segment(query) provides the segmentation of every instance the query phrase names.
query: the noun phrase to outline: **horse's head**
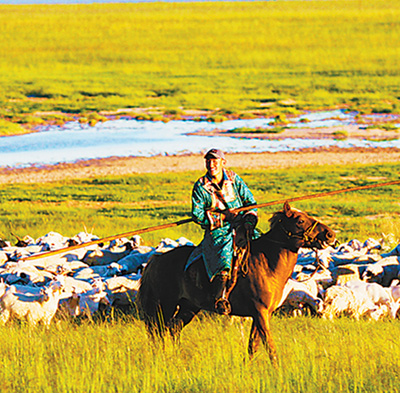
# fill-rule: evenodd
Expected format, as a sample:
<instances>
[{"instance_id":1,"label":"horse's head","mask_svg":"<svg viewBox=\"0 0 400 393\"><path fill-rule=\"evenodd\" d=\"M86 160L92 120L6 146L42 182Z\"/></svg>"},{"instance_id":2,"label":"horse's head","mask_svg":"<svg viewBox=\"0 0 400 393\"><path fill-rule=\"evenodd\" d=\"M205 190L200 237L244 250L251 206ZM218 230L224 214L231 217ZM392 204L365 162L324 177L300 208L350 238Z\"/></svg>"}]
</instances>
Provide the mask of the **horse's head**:
<instances>
[{"instance_id":1,"label":"horse's head","mask_svg":"<svg viewBox=\"0 0 400 393\"><path fill-rule=\"evenodd\" d=\"M285 202L283 211L274 214L270 221L271 223L271 230L274 229L283 232L286 237L287 238L281 242L287 241L291 248L297 249L301 247L307 248L322 249L335 244L336 235L329 227L303 212L290 206L288 202Z\"/></svg>"}]
</instances>

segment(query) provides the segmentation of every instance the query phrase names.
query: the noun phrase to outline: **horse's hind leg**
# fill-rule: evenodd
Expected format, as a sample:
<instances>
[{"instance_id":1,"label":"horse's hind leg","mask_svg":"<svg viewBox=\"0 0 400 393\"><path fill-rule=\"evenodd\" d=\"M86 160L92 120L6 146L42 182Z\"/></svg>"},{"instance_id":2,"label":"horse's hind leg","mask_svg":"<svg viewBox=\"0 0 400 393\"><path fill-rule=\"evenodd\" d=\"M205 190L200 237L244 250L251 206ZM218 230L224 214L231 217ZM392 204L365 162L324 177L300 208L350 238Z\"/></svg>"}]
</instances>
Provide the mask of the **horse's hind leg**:
<instances>
[{"instance_id":1,"label":"horse's hind leg","mask_svg":"<svg viewBox=\"0 0 400 393\"><path fill-rule=\"evenodd\" d=\"M169 321L167 326L170 332L173 337L178 338L183 327L187 325L196 315L200 310L200 309L191 304L188 300L182 299L178 304L179 309L175 316Z\"/></svg>"},{"instance_id":2,"label":"horse's hind leg","mask_svg":"<svg viewBox=\"0 0 400 393\"><path fill-rule=\"evenodd\" d=\"M260 341L262 341L269 355L271 362L274 367L277 367L277 353L276 348L270 329L269 323L270 319L270 315L267 310L259 314L257 318L254 318L251 330L249 342L249 356L251 357L257 351Z\"/></svg>"},{"instance_id":3,"label":"horse's hind leg","mask_svg":"<svg viewBox=\"0 0 400 393\"><path fill-rule=\"evenodd\" d=\"M153 340L157 338L163 338L169 327L169 324L175 313L177 309L176 303L171 303L169 304L159 304L153 308L151 315L146 314L144 318L148 333Z\"/></svg>"}]
</instances>

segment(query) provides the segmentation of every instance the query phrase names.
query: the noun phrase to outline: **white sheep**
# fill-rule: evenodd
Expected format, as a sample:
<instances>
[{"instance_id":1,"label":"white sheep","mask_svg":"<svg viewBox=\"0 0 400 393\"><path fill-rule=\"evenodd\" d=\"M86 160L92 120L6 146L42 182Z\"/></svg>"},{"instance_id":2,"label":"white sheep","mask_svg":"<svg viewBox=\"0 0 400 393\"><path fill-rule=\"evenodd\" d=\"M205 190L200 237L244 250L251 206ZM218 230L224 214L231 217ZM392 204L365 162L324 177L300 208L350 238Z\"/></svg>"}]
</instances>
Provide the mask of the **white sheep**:
<instances>
[{"instance_id":1,"label":"white sheep","mask_svg":"<svg viewBox=\"0 0 400 393\"><path fill-rule=\"evenodd\" d=\"M35 292L29 293L28 291L24 291L24 293L20 293L14 285L7 286L3 295L0 299L0 321L3 325L11 318L22 319L26 319L31 327L41 322L47 327L49 326L57 310L62 291L62 284L58 281L52 281L49 286L44 288L39 295Z\"/></svg>"},{"instance_id":2,"label":"white sheep","mask_svg":"<svg viewBox=\"0 0 400 393\"><path fill-rule=\"evenodd\" d=\"M400 274L400 261L398 256L391 256L382 259L376 263L368 265L365 271L363 272L362 277L363 280L369 282L375 282L380 284L385 287L389 287L392 281L399 278Z\"/></svg>"},{"instance_id":3,"label":"white sheep","mask_svg":"<svg viewBox=\"0 0 400 393\"><path fill-rule=\"evenodd\" d=\"M80 313L80 309L79 305L80 301L80 296L77 292L73 291L70 297L64 299L60 299L59 305L56 316L64 316L75 317L79 315Z\"/></svg>"},{"instance_id":4,"label":"white sheep","mask_svg":"<svg viewBox=\"0 0 400 393\"><path fill-rule=\"evenodd\" d=\"M394 300L391 288L383 288L380 284L376 283L369 283L362 281L350 281L345 284L346 287L351 289L359 301L365 302L366 303L371 302L374 304L375 308L383 306L383 308L391 318L396 318L396 315L399 308L399 302Z\"/></svg>"},{"instance_id":5,"label":"white sheep","mask_svg":"<svg viewBox=\"0 0 400 393\"><path fill-rule=\"evenodd\" d=\"M113 249L112 251L107 249L103 249L89 250L85 255L82 260L85 263L90 266L97 266L108 265L113 262L117 262L121 259L128 255L131 251L131 249L127 249L124 247L119 247L119 250Z\"/></svg>"},{"instance_id":6,"label":"white sheep","mask_svg":"<svg viewBox=\"0 0 400 393\"><path fill-rule=\"evenodd\" d=\"M107 295L107 292L105 292L103 283L100 279L99 281L94 282L92 290L79 294L79 315L89 316L96 312L101 310L101 307L106 307L110 306L110 302Z\"/></svg>"},{"instance_id":7,"label":"white sheep","mask_svg":"<svg viewBox=\"0 0 400 393\"><path fill-rule=\"evenodd\" d=\"M325 293L323 308L321 313L324 318L332 319L343 314L349 316L353 317L358 320L362 316L371 311L376 311L377 307L370 301L363 301L359 299L351 289L345 286L335 285L328 288Z\"/></svg>"},{"instance_id":8,"label":"white sheep","mask_svg":"<svg viewBox=\"0 0 400 393\"><path fill-rule=\"evenodd\" d=\"M45 270L40 270L35 266L29 263L25 262L20 262L11 267L6 271L7 275L5 280L7 284L22 283L28 285L44 285L54 279L54 274L51 273Z\"/></svg>"},{"instance_id":9,"label":"white sheep","mask_svg":"<svg viewBox=\"0 0 400 393\"><path fill-rule=\"evenodd\" d=\"M315 314L321 311L322 304L322 300L318 298L319 289L317 283L312 278L302 282L291 279L289 279L285 286L280 304L277 306L293 310L301 310L307 307Z\"/></svg>"}]
</instances>

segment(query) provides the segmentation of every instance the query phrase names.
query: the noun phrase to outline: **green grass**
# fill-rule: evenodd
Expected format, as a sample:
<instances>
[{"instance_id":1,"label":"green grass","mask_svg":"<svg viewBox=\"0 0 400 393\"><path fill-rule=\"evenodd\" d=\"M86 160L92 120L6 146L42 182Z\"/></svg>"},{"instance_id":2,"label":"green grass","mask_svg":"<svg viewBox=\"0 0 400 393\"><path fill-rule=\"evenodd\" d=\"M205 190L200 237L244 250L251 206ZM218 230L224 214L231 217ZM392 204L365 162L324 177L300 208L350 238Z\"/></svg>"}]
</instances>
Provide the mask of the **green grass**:
<instances>
[{"instance_id":1,"label":"green grass","mask_svg":"<svg viewBox=\"0 0 400 393\"><path fill-rule=\"evenodd\" d=\"M128 232L138 229L177 221L190 217L190 199L192 184L202 172L185 172L177 174L166 173L120 176L38 184L13 184L0 186L0 237L11 239L13 233L21 237L28 235L38 237L50 231L59 232L66 236L72 236L86 228L101 237ZM236 168L237 172L245 179L259 203L285 199L328 191L396 180L400 164L382 164L376 165L330 166L295 168L280 170L262 170L247 171ZM399 223L398 186L390 186L297 202L293 205L318 217L336 230L341 241L346 241L356 237L363 241L368 237L381 237L383 233L392 233L400 239ZM157 244L163 236L175 238L184 236L196 242L201 239L202 233L197 225L191 223L163 231L163 233L153 232L143 235L148 243ZM268 218L281 206L272 206L266 209L260 209L260 229L268 230Z\"/></svg>"},{"instance_id":2,"label":"green grass","mask_svg":"<svg viewBox=\"0 0 400 393\"><path fill-rule=\"evenodd\" d=\"M348 138L349 136L349 135L348 131L344 130L339 130L334 132L333 131L333 135L335 139L338 139L343 140Z\"/></svg>"},{"instance_id":3,"label":"green grass","mask_svg":"<svg viewBox=\"0 0 400 393\"><path fill-rule=\"evenodd\" d=\"M245 361L247 342L250 326L247 320L244 324L222 317L202 314L184 329L180 342L175 344L168 338L164 344L149 342L143 323L134 316L119 317L113 315L106 321L97 320L75 322L64 320L52 324L49 331L39 328L32 330L24 323L0 327L0 391L5 392L160 392L316 392L383 392L398 392L400 384L398 369L400 365L400 321L356 321L345 318L329 321L308 317L296 318L272 317L271 328L277 345L280 361L277 371L271 367L266 351L261 350L251 362ZM38 237L49 231L56 231L66 236L72 236L86 227L102 237L180 220L189 216L191 187L201 172L183 172L109 177L38 184L12 184L0 186L0 226L3 238L12 239L11 231L21 237L27 234ZM398 186L390 186L293 203L297 207L317 217L337 231L339 240L344 241L393 234L387 248L396 246L400 238ZM257 171L236 170L247 182L259 203L382 182L397 180L400 164L327 166ZM177 238L183 235L196 242L202 238L202 232L194 223L143 235L146 243L155 245L164 237ZM268 227L267 219L282 206L274 206L260 210L260 227L265 231Z\"/></svg>"},{"instance_id":4,"label":"green grass","mask_svg":"<svg viewBox=\"0 0 400 393\"><path fill-rule=\"evenodd\" d=\"M7 136L11 135L22 134L28 132L19 124L18 124L2 119L0 119L0 136Z\"/></svg>"},{"instance_id":5,"label":"green grass","mask_svg":"<svg viewBox=\"0 0 400 393\"><path fill-rule=\"evenodd\" d=\"M239 321L223 317L202 314L183 330L180 344L174 344L168 337L164 345L149 341L142 322L131 317L107 322L84 322L80 324L65 321L52 325L49 331L39 328L31 331L27 326L17 324L0 328L1 345L0 350L0 387L2 392L130 392L275 392L280 393L303 392L380 392L385 393L398 392L399 386L400 346L398 340L400 321L365 322L341 318L333 322L312 318L285 318L273 317L271 325L280 358L278 370L272 368L265 351L261 350L251 362L246 361L247 338L250 326L247 320L242 327Z\"/></svg>"},{"instance_id":6,"label":"green grass","mask_svg":"<svg viewBox=\"0 0 400 393\"><path fill-rule=\"evenodd\" d=\"M246 111L274 116L284 112L296 113L297 109L330 107L344 105L367 112L374 111L395 112L399 110L400 56L397 43L400 39L400 0L352 0L300 1L220 2L60 5L0 5L0 116L22 122L25 114L33 114L45 120L48 111L78 114L84 117L92 113L120 108L157 107L170 113L178 113L182 109L207 109L239 114Z\"/></svg>"}]
</instances>

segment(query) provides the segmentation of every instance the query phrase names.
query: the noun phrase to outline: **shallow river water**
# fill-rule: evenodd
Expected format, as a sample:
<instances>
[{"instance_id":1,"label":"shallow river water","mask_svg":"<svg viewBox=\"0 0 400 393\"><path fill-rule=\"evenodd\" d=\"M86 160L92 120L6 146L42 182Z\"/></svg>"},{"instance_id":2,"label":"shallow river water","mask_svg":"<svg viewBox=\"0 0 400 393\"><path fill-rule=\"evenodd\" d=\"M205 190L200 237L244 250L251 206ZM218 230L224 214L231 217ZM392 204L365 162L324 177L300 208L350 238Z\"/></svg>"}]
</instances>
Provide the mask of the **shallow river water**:
<instances>
[{"instance_id":1,"label":"shallow river water","mask_svg":"<svg viewBox=\"0 0 400 393\"><path fill-rule=\"evenodd\" d=\"M400 147L400 140L382 141L378 142L352 139L342 140L320 139L295 139L271 140L238 138L226 136L205 136L195 135L200 131L210 131L214 129L229 130L241 127L259 127L268 128L272 118L245 120L231 120L219 123L186 120L172 121L168 123L127 119L110 120L93 126L83 125L78 122L70 122L62 126L51 126L43 128L40 132L24 135L0 138L0 166L24 167L34 165L54 164L62 162L72 162L83 159L102 158L117 156L141 156L168 155L203 152L211 147L217 147L228 152L271 152L297 150L305 148L337 146L341 148L358 147ZM339 110L313 113L308 113L293 120L289 127L300 127L315 128L355 124L354 114ZM301 118L307 118L307 123L301 123Z\"/></svg>"}]
</instances>

